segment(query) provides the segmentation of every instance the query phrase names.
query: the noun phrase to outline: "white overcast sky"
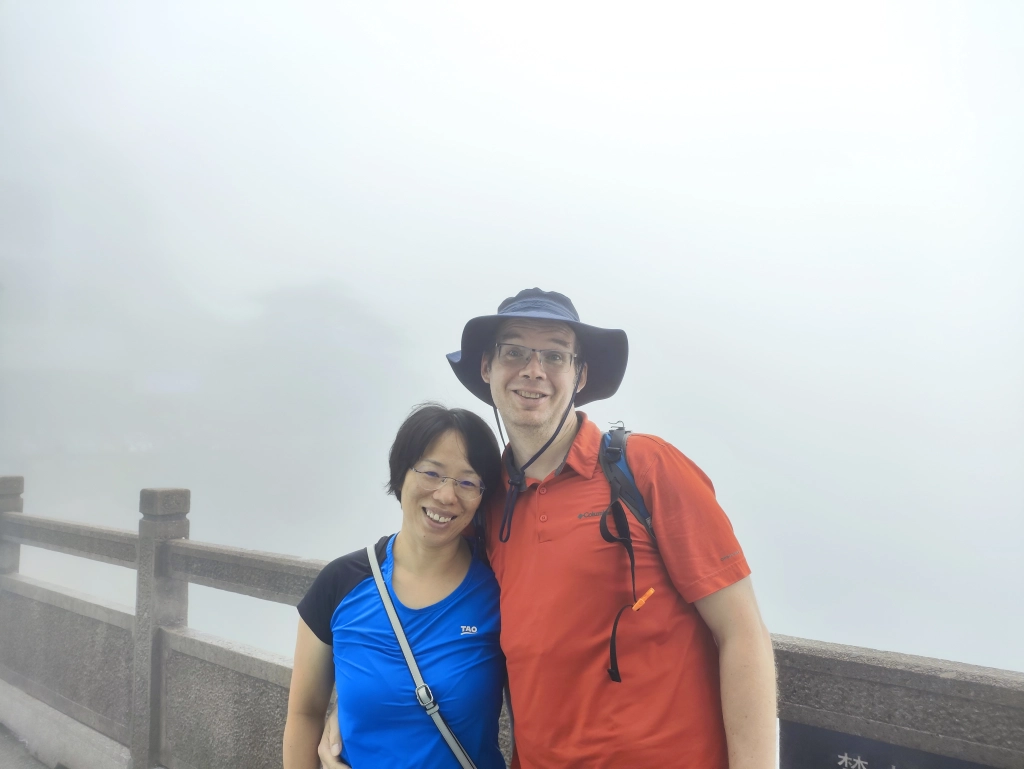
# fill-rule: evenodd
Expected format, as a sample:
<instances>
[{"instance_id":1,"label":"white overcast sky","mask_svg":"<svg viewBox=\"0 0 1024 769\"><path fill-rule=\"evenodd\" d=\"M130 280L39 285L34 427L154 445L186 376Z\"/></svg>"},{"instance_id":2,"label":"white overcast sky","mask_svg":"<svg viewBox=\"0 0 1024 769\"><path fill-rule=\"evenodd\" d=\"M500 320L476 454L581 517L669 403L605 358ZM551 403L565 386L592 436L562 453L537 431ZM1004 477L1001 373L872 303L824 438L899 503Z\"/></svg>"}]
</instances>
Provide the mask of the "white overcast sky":
<instances>
[{"instance_id":1,"label":"white overcast sky","mask_svg":"<svg viewBox=\"0 0 1024 769\"><path fill-rule=\"evenodd\" d=\"M193 490L192 538L328 560L398 528L399 505L382 493L389 442L408 407L429 397L487 412L459 387L442 356L457 347L462 323L526 286L569 293L585 321L628 330L632 357L619 395L586 408L592 418L667 437L708 472L748 554L766 621L774 632L1024 670L1024 15L1020 2L952 3L323 3L56 3L0 0L0 473L26 475L26 512L132 529L142 486L184 486ZM192 587L192 624L289 655L295 611ZM132 604L132 573L24 548L24 571Z\"/></svg>"}]
</instances>

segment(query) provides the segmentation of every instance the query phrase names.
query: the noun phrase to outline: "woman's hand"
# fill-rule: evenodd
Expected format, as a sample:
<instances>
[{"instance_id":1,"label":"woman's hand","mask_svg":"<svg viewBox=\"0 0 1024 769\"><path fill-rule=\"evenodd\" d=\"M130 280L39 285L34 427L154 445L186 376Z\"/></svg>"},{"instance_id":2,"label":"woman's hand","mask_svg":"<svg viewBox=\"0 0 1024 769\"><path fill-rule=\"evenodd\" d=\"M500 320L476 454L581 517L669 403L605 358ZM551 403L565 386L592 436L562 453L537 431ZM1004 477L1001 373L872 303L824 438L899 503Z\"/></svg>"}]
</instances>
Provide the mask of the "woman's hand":
<instances>
[{"instance_id":1,"label":"woman's hand","mask_svg":"<svg viewBox=\"0 0 1024 769\"><path fill-rule=\"evenodd\" d=\"M318 753L323 769L352 769L340 760L341 746L340 730L335 708L330 708L319 746Z\"/></svg>"},{"instance_id":2,"label":"woman's hand","mask_svg":"<svg viewBox=\"0 0 1024 769\"><path fill-rule=\"evenodd\" d=\"M296 647L288 701L287 715L283 743L283 769L318 769L317 739L322 727L332 687L334 677L332 648L320 640L300 618L298 625Z\"/></svg>"}]
</instances>

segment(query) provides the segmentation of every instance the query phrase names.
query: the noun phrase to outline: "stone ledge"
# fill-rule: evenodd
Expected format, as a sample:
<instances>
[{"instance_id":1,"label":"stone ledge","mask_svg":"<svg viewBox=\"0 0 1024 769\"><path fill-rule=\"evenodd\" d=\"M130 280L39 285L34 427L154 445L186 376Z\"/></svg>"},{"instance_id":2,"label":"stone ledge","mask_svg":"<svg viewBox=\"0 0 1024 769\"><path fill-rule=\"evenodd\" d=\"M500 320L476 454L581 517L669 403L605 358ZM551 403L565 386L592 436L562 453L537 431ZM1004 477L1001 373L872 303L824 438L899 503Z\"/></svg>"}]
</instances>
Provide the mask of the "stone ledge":
<instances>
[{"instance_id":1,"label":"stone ledge","mask_svg":"<svg viewBox=\"0 0 1024 769\"><path fill-rule=\"evenodd\" d=\"M37 601L112 625L132 632L134 627L134 611L131 607L109 601L18 574L16 575L0 575L0 589Z\"/></svg>"},{"instance_id":2,"label":"stone ledge","mask_svg":"<svg viewBox=\"0 0 1024 769\"><path fill-rule=\"evenodd\" d=\"M131 769L128 748L88 727L71 717L34 698L7 682L0 680L0 722L25 742L31 754L51 768L61 764L74 769Z\"/></svg>"},{"instance_id":3,"label":"stone ledge","mask_svg":"<svg viewBox=\"0 0 1024 769\"><path fill-rule=\"evenodd\" d=\"M127 744L129 735L128 726L120 723L74 701L36 681L30 679L0 663L0 681L20 690L26 695L71 718L78 723L120 744Z\"/></svg>"},{"instance_id":4,"label":"stone ledge","mask_svg":"<svg viewBox=\"0 0 1024 769\"><path fill-rule=\"evenodd\" d=\"M114 740L125 743L131 716L131 690L130 667L132 648L132 633L129 616L20 579L6 577L2 584L16 586L16 590L0 590L0 668L0 677L28 694ZM122 623L105 621L121 617Z\"/></svg>"},{"instance_id":5,"label":"stone ledge","mask_svg":"<svg viewBox=\"0 0 1024 769\"><path fill-rule=\"evenodd\" d=\"M290 686L292 663L286 657L187 628L161 628L161 635L164 654L173 651L217 665L247 676L274 684L287 690Z\"/></svg>"},{"instance_id":6,"label":"stone ledge","mask_svg":"<svg viewBox=\"0 0 1024 769\"><path fill-rule=\"evenodd\" d=\"M6 769L51 769L33 757L29 751L27 745L5 726L0 721L0 765Z\"/></svg>"},{"instance_id":7,"label":"stone ledge","mask_svg":"<svg viewBox=\"0 0 1024 769\"><path fill-rule=\"evenodd\" d=\"M950 696L981 700L1024 710L1024 673L912 655L778 635L772 635L777 664L882 683L888 685L920 689Z\"/></svg>"},{"instance_id":8,"label":"stone ledge","mask_svg":"<svg viewBox=\"0 0 1024 769\"><path fill-rule=\"evenodd\" d=\"M781 719L971 762L1008 769L1024 769L1024 674L922 657L774 635L773 640L778 671L779 711Z\"/></svg>"},{"instance_id":9,"label":"stone ledge","mask_svg":"<svg viewBox=\"0 0 1024 769\"><path fill-rule=\"evenodd\" d=\"M176 769L232 769L243 766L247 769L281 769L281 739L286 719L289 670L276 655L260 654L261 660L239 652L239 645L201 640L193 633L183 634L175 631L162 633L163 645L161 689L163 693L162 736L159 756L164 765Z\"/></svg>"}]
</instances>

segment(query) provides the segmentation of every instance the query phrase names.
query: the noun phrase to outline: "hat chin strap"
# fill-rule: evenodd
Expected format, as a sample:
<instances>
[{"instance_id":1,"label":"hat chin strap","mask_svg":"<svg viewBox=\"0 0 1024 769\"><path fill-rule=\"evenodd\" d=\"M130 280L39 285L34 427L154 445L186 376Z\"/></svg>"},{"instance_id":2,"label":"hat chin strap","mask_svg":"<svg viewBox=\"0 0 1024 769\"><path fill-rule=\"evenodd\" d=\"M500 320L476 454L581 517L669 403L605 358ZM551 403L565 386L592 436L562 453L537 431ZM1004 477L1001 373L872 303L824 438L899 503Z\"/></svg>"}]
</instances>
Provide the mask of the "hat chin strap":
<instances>
[{"instance_id":1,"label":"hat chin strap","mask_svg":"<svg viewBox=\"0 0 1024 769\"><path fill-rule=\"evenodd\" d=\"M505 459L506 469L509 475L509 487L506 493L502 522L499 532L499 540L503 543L508 541L511 531L511 520L519 493L526 489L526 470L531 465L548 449L558 436L566 420L574 405L582 369L577 370L570 400L554 432L544 445L530 459L517 469L515 465L510 444ZM501 426L497 410L495 405L494 410L496 420L498 420L499 434L501 434Z\"/></svg>"},{"instance_id":2,"label":"hat chin strap","mask_svg":"<svg viewBox=\"0 0 1024 769\"><path fill-rule=\"evenodd\" d=\"M503 433L500 418L496 406L492 404L495 420L498 428L502 446L506 446L507 442Z\"/></svg>"}]
</instances>

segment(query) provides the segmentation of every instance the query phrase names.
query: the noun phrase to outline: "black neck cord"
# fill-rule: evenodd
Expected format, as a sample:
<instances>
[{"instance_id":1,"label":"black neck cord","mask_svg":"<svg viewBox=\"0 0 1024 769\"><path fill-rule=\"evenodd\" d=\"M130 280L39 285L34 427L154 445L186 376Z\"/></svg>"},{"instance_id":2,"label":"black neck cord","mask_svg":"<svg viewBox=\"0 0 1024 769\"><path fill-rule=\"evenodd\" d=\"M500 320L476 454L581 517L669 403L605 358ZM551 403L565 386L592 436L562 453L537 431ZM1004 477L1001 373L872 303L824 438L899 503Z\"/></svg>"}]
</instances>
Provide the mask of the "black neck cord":
<instances>
[{"instance_id":1,"label":"black neck cord","mask_svg":"<svg viewBox=\"0 0 1024 769\"><path fill-rule=\"evenodd\" d=\"M516 468L510 443L505 463L509 478L509 486L506 495L502 521L498 536L501 542L507 542L510 536L512 515L520 491L525 490L526 470L548 449L558 436L570 412L572 411L582 369L578 369L574 380L572 395L568 404L555 431L539 451L520 467ZM495 414L497 418L497 411L495 407Z\"/></svg>"},{"instance_id":2,"label":"black neck cord","mask_svg":"<svg viewBox=\"0 0 1024 769\"><path fill-rule=\"evenodd\" d=\"M492 406L496 423L499 431L499 435L501 442L503 448L506 444L506 440L503 434L502 427L498 412L496 406Z\"/></svg>"}]
</instances>

